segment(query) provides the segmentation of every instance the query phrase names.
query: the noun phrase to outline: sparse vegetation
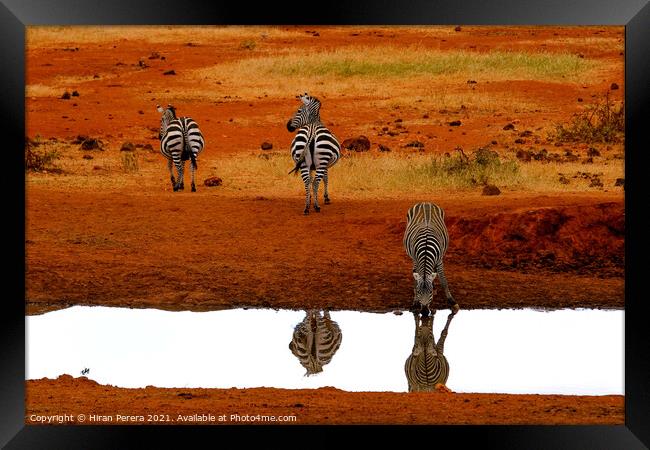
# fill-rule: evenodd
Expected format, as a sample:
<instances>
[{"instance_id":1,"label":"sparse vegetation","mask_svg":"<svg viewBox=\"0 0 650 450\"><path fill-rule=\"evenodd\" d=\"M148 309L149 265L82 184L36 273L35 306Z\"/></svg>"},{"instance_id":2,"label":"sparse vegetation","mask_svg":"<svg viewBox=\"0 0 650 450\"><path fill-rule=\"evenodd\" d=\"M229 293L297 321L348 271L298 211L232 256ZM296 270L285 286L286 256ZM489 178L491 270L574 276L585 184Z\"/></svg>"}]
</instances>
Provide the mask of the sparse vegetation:
<instances>
[{"instance_id":1,"label":"sparse vegetation","mask_svg":"<svg viewBox=\"0 0 650 450\"><path fill-rule=\"evenodd\" d=\"M125 173L133 173L138 172L139 168L137 154L132 151L125 151L121 153L122 167Z\"/></svg>"},{"instance_id":2,"label":"sparse vegetation","mask_svg":"<svg viewBox=\"0 0 650 450\"><path fill-rule=\"evenodd\" d=\"M252 50L256 47L256 42L253 40L244 40L240 45L240 47L241 49Z\"/></svg>"},{"instance_id":3,"label":"sparse vegetation","mask_svg":"<svg viewBox=\"0 0 650 450\"><path fill-rule=\"evenodd\" d=\"M36 148L42 145L42 141L38 137L34 140L26 139L25 148L25 168L27 171L42 172L59 172L62 170L52 163L60 158L60 154L55 150L41 149L43 150L36 150Z\"/></svg>"},{"instance_id":4,"label":"sparse vegetation","mask_svg":"<svg viewBox=\"0 0 650 450\"><path fill-rule=\"evenodd\" d=\"M621 142L624 138L624 103L616 104L610 100L608 91L604 99L588 106L585 110L574 115L569 125L557 125L555 131L555 139L565 142L608 143Z\"/></svg>"}]
</instances>

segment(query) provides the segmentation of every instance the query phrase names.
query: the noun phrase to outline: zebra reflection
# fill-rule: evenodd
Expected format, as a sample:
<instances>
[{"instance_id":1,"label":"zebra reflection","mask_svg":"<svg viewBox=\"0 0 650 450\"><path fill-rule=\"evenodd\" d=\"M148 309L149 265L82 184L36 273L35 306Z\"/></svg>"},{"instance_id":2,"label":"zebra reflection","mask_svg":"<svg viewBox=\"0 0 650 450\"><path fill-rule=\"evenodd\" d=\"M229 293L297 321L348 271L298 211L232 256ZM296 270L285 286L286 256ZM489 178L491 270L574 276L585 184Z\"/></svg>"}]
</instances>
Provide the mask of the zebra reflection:
<instances>
[{"instance_id":1,"label":"zebra reflection","mask_svg":"<svg viewBox=\"0 0 650 450\"><path fill-rule=\"evenodd\" d=\"M304 319L299 323L295 327L292 340L289 345L289 349L298 359L300 363L306 370L306 376L312 375L323 371L323 366L329 363L339 348L342 340L342 334L339 325L331 319L328 310L323 313L318 310L307 310Z\"/></svg>"},{"instance_id":2,"label":"zebra reflection","mask_svg":"<svg viewBox=\"0 0 650 450\"><path fill-rule=\"evenodd\" d=\"M444 353L444 345L448 332L448 328L456 312L452 310L447 319L446 324L436 345L433 333L433 322L435 310L430 314L422 315L414 312L415 324L415 336L413 349L405 363L405 372L408 383L408 392L416 392L435 391L436 385L446 385L449 373L449 365Z\"/></svg>"}]
</instances>

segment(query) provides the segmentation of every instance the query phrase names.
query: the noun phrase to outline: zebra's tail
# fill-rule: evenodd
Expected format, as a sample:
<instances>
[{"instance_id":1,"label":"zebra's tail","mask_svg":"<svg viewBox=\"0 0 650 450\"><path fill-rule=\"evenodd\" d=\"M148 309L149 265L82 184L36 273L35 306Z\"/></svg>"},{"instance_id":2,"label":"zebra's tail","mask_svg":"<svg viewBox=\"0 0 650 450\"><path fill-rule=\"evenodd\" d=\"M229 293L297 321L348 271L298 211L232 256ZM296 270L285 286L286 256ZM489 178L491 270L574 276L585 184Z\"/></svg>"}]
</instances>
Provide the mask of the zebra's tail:
<instances>
[{"instance_id":1,"label":"zebra's tail","mask_svg":"<svg viewBox=\"0 0 650 450\"><path fill-rule=\"evenodd\" d=\"M193 152L189 141L187 129L183 126L184 148L185 146L184 151L189 154L189 159L190 157L192 167L196 170L198 169L196 158Z\"/></svg>"},{"instance_id":2,"label":"zebra's tail","mask_svg":"<svg viewBox=\"0 0 650 450\"><path fill-rule=\"evenodd\" d=\"M287 174L291 174L295 172L297 175L298 171L298 170L302 162L305 160L307 149L305 149L299 158L296 162L295 167Z\"/></svg>"}]
</instances>

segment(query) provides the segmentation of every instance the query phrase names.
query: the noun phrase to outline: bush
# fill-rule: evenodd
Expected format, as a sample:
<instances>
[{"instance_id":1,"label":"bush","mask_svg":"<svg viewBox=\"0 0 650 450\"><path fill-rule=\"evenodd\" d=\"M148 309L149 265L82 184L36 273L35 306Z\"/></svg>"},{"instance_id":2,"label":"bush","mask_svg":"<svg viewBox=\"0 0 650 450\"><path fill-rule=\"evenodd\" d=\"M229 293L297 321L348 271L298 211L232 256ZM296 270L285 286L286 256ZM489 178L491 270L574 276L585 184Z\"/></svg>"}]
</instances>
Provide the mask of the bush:
<instances>
[{"instance_id":1,"label":"bush","mask_svg":"<svg viewBox=\"0 0 650 450\"><path fill-rule=\"evenodd\" d=\"M39 140L33 141L27 139L25 146L25 168L27 171L42 172L46 171L57 172L62 171L52 163L59 159L60 156L56 150L49 150L36 151L35 147L39 146L40 144Z\"/></svg>"},{"instance_id":2,"label":"bush","mask_svg":"<svg viewBox=\"0 0 650 450\"><path fill-rule=\"evenodd\" d=\"M122 152L122 165L124 172L129 173L133 173L138 172L139 168L137 154L133 152Z\"/></svg>"},{"instance_id":3,"label":"bush","mask_svg":"<svg viewBox=\"0 0 650 450\"><path fill-rule=\"evenodd\" d=\"M609 143L618 142L622 140L624 136L624 102L617 106L609 99L609 90L604 100L588 106L584 111L574 115L570 124L566 127L563 125L556 125L555 134L555 140L567 142L579 142L592 143L596 142Z\"/></svg>"}]
</instances>

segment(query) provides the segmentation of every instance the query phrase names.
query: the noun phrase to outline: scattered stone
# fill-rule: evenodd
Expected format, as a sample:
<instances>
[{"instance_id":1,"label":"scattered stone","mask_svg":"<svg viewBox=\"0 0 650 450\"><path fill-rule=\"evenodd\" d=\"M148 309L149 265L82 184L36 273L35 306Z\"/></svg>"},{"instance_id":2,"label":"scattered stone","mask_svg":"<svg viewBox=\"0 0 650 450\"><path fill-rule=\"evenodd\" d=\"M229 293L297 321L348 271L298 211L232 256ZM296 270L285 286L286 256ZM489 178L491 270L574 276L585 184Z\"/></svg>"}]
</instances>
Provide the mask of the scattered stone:
<instances>
[{"instance_id":1,"label":"scattered stone","mask_svg":"<svg viewBox=\"0 0 650 450\"><path fill-rule=\"evenodd\" d=\"M467 84L477 84L477 81L473 80L469 80L468 79Z\"/></svg>"},{"instance_id":2,"label":"scattered stone","mask_svg":"<svg viewBox=\"0 0 650 450\"><path fill-rule=\"evenodd\" d=\"M495 195L500 195L501 191L500 190L497 186L493 185L487 185L483 188L482 195L486 195L490 196Z\"/></svg>"},{"instance_id":3,"label":"scattered stone","mask_svg":"<svg viewBox=\"0 0 650 450\"><path fill-rule=\"evenodd\" d=\"M71 95L74 96L78 97L80 95L78 91L74 90Z\"/></svg>"},{"instance_id":4,"label":"scattered stone","mask_svg":"<svg viewBox=\"0 0 650 450\"><path fill-rule=\"evenodd\" d=\"M461 121L460 120L457 120L449 122L449 126L459 126L461 125Z\"/></svg>"},{"instance_id":5,"label":"scattered stone","mask_svg":"<svg viewBox=\"0 0 650 450\"><path fill-rule=\"evenodd\" d=\"M533 135L533 132L529 130L525 130L518 135L521 137L529 137Z\"/></svg>"},{"instance_id":6,"label":"scattered stone","mask_svg":"<svg viewBox=\"0 0 650 450\"><path fill-rule=\"evenodd\" d=\"M381 144L378 145L379 151L384 152L391 152L391 149L388 147Z\"/></svg>"},{"instance_id":7,"label":"scattered stone","mask_svg":"<svg viewBox=\"0 0 650 450\"><path fill-rule=\"evenodd\" d=\"M591 181L589 187L603 187L603 184L599 177L595 176L591 179Z\"/></svg>"},{"instance_id":8,"label":"scattered stone","mask_svg":"<svg viewBox=\"0 0 650 450\"><path fill-rule=\"evenodd\" d=\"M522 149L518 150L516 154L516 158L522 161L527 162L531 161L532 157L531 151L521 150Z\"/></svg>"},{"instance_id":9,"label":"scattered stone","mask_svg":"<svg viewBox=\"0 0 650 450\"><path fill-rule=\"evenodd\" d=\"M153 148L151 144L146 144L143 146L143 150L153 151Z\"/></svg>"},{"instance_id":10,"label":"scattered stone","mask_svg":"<svg viewBox=\"0 0 650 450\"><path fill-rule=\"evenodd\" d=\"M559 181L561 184L565 184L565 185L570 183L570 180L563 175L564 174L559 174Z\"/></svg>"},{"instance_id":11,"label":"scattered stone","mask_svg":"<svg viewBox=\"0 0 650 450\"><path fill-rule=\"evenodd\" d=\"M525 142L525 140L521 138L517 138L514 142L514 143L519 144L524 144Z\"/></svg>"},{"instance_id":12,"label":"scattered stone","mask_svg":"<svg viewBox=\"0 0 650 450\"><path fill-rule=\"evenodd\" d=\"M86 138L81 144L81 149L84 150L102 150L103 152L102 143L98 139L90 138Z\"/></svg>"},{"instance_id":13,"label":"scattered stone","mask_svg":"<svg viewBox=\"0 0 650 450\"><path fill-rule=\"evenodd\" d=\"M590 147L587 152L587 156L590 157L594 157L601 156L600 152L596 149L592 147Z\"/></svg>"},{"instance_id":14,"label":"scattered stone","mask_svg":"<svg viewBox=\"0 0 650 450\"><path fill-rule=\"evenodd\" d=\"M65 99L67 100L71 98L71 94L67 91L65 91L61 97L61 99Z\"/></svg>"},{"instance_id":15,"label":"scattered stone","mask_svg":"<svg viewBox=\"0 0 650 450\"><path fill-rule=\"evenodd\" d=\"M93 158L93 156L88 154L84 154L83 157L83 159L90 160L94 159Z\"/></svg>"},{"instance_id":16,"label":"scattered stone","mask_svg":"<svg viewBox=\"0 0 650 450\"><path fill-rule=\"evenodd\" d=\"M617 178L615 182L614 186L624 186L625 180L624 178Z\"/></svg>"},{"instance_id":17,"label":"scattered stone","mask_svg":"<svg viewBox=\"0 0 650 450\"><path fill-rule=\"evenodd\" d=\"M421 117L424 119L428 119L429 117L429 115L427 114L425 114Z\"/></svg>"},{"instance_id":18,"label":"scattered stone","mask_svg":"<svg viewBox=\"0 0 650 450\"><path fill-rule=\"evenodd\" d=\"M589 158L586 158L582 160L582 164L592 164L593 162L593 158L591 157L587 157Z\"/></svg>"},{"instance_id":19,"label":"scattered stone","mask_svg":"<svg viewBox=\"0 0 650 450\"><path fill-rule=\"evenodd\" d=\"M135 151L135 146L133 143L129 142L124 142L126 143L123 143L120 149L121 152L131 152Z\"/></svg>"},{"instance_id":20,"label":"scattered stone","mask_svg":"<svg viewBox=\"0 0 650 450\"><path fill-rule=\"evenodd\" d=\"M460 26L456 26L454 29L454 31L458 32L461 31L461 27Z\"/></svg>"},{"instance_id":21,"label":"scattered stone","mask_svg":"<svg viewBox=\"0 0 650 450\"><path fill-rule=\"evenodd\" d=\"M266 141L261 144L261 149L264 150L271 150L273 147L272 143L266 142Z\"/></svg>"},{"instance_id":22,"label":"scattered stone","mask_svg":"<svg viewBox=\"0 0 650 450\"><path fill-rule=\"evenodd\" d=\"M169 70L163 73L163 75L176 75L175 71L172 69L173 70Z\"/></svg>"},{"instance_id":23,"label":"scattered stone","mask_svg":"<svg viewBox=\"0 0 650 450\"><path fill-rule=\"evenodd\" d=\"M370 141L366 136L360 135L359 137L347 139L342 143L342 147L349 150L359 152L364 152L369 150L371 145Z\"/></svg>"},{"instance_id":24,"label":"scattered stone","mask_svg":"<svg viewBox=\"0 0 650 450\"><path fill-rule=\"evenodd\" d=\"M208 178L204 181L204 185L209 187L218 186L222 185L222 179L218 177L214 176L216 177L212 177Z\"/></svg>"},{"instance_id":25,"label":"scattered stone","mask_svg":"<svg viewBox=\"0 0 650 450\"><path fill-rule=\"evenodd\" d=\"M583 98L580 97L578 98L577 99L578 102L583 102Z\"/></svg>"},{"instance_id":26,"label":"scattered stone","mask_svg":"<svg viewBox=\"0 0 650 450\"><path fill-rule=\"evenodd\" d=\"M503 128L503 130L514 130L515 127L514 124L510 123L506 125Z\"/></svg>"},{"instance_id":27,"label":"scattered stone","mask_svg":"<svg viewBox=\"0 0 650 450\"><path fill-rule=\"evenodd\" d=\"M396 118L394 122L396 123L400 123L404 121L400 118Z\"/></svg>"},{"instance_id":28,"label":"scattered stone","mask_svg":"<svg viewBox=\"0 0 650 450\"><path fill-rule=\"evenodd\" d=\"M491 143L492 145L496 145L499 143L495 140L492 140Z\"/></svg>"},{"instance_id":29,"label":"scattered stone","mask_svg":"<svg viewBox=\"0 0 650 450\"><path fill-rule=\"evenodd\" d=\"M405 145L405 147L424 148L424 143L416 140Z\"/></svg>"},{"instance_id":30,"label":"scattered stone","mask_svg":"<svg viewBox=\"0 0 650 450\"><path fill-rule=\"evenodd\" d=\"M157 52L152 52L152 54L147 58L150 59L160 59L161 57L159 53Z\"/></svg>"},{"instance_id":31,"label":"scattered stone","mask_svg":"<svg viewBox=\"0 0 650 450\"><path fill-rule=\"evenodd\" d=\"M613 83L610 85L610 89L612 90L616 90L619 89L619 85L617 83Z\"/></svg>"}]
</instances>

